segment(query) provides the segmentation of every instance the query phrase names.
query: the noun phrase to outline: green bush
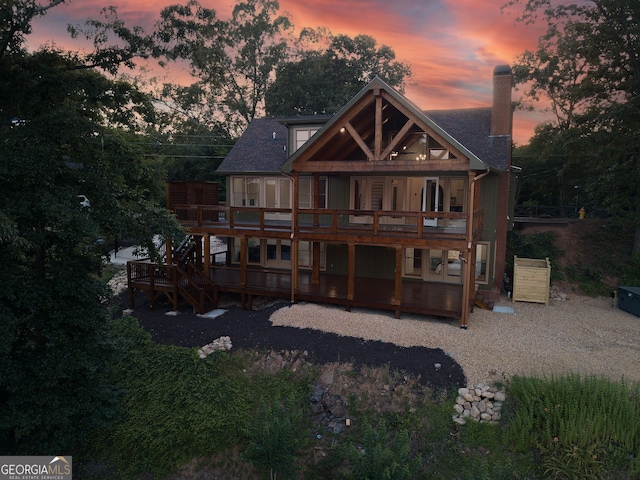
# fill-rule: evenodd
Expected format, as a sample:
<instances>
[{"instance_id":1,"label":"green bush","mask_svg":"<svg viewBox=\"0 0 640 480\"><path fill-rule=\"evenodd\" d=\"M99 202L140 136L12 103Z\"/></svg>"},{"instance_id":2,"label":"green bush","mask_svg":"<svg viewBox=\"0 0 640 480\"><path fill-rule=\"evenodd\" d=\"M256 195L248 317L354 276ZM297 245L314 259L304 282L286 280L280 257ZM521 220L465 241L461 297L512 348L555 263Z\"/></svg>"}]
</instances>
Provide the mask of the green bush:
<instances>
[{"instance_id":1,"label":"green bush","mask_svg":"<svg viewBox=\"0 0 640 480\"><path fill-rule=\"evenodd\" d=\"M306 447L309 441L310 429L306 424L310 417L308 409L302 409L294 401L288 400L284 402L278 401L270 405L262 405L254 420L245 431L248 438L248 444L242 456L249 461L261 472L263 477L272 480L279 478L295 478L298 469L296 465L296 452Z\"/></svg>"},{"instance_id":2,"label":"green bush","mask_svg":"<svg viewBox=\"0 0 640 480\"><path fill-rule=\"evenodd\" d=\"M580 264L567 267L565 271L568 279L573 283L577 284L582 292L589 296L603 295L607 295L612 288L604 282L604 274L600 269Z\"/></svg>"},{"instance_id":3,"label":"green bush","mask_svg":"<svg viewBox=\"0 0 640 480\"><path fill-rule=\"evenodd\" d=\"M346 450L346 455L351 473L348 478L366 480L392 480L412 479L421 467L422 461L420 456L411 452L409 434L407 430L390 431L384 422L380 422L378 425L374 426L369 423L363 424L361 444L349 444Z\"/></svg>"}]
</instances>

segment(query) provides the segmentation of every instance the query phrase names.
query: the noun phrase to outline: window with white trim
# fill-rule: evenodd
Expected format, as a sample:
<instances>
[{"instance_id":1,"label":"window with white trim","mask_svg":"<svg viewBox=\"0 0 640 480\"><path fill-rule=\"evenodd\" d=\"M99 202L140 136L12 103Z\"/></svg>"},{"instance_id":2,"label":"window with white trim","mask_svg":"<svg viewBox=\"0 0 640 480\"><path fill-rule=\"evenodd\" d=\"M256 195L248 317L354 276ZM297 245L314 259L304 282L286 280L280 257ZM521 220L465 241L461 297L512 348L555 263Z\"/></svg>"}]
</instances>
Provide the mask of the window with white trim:
<instances>
[{"instance_id":1,"label":"window with white trim","mask_svg":"<svg viewBox=\"0 0 640 480\"><path fill-rule=\"evenodd\" d=\"M300 177L299 180L298 206L300 209L321 208L326 208L327 188L327 177L319 177L319 185L318 206L314 205L314 182L313 177Z\"/></svg>"},{"instance_id":2,"label":"window with white trim","mask_svg":"<svg viewBox=\"0 0 640 480\"><path fill-rule=\"evenodd\" d=\"M247 207L258 207L260 203L260 179L257 177L232 177L231 182L232 193L231 191L232 206Z\"/></svg>"},{"instance_id":3,"label":"window with white trim","mask_svg":"<svg viewBox=\"0 0 640 480\"><path fill-rule=\"evenodd\" d=\"M303 146L320 128L318 127L298 127L294 129L294 152Z\"/></svg>"}]
</instances>

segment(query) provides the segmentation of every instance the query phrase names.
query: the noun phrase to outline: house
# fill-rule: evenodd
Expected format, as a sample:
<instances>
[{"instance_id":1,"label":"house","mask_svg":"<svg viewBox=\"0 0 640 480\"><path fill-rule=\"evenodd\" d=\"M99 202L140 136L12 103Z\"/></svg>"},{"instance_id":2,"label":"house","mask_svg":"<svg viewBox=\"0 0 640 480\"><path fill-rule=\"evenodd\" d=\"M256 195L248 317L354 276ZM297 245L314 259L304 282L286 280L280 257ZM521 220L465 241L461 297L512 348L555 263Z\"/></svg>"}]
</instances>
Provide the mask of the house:
<instances>
[{"instance_id":1,"label":"house","mask_svg":"<svg viewBox=\"0 0 640 480\"><path fill-rule=\"evenodd\" d=\"M506 239L512 205L510 190L512 136L512 74L509 66L499 66L494 69L493 105L486 108L423 111L379 78L373 80L336 114L329 116L254 119L217 170L226 175L227 205L194 203L193 185L179 188L179 195L168 189L168 203L191 235L191 247L181 257L192 259L187 267L167 258L167 266L175 264L180 271L168 274L179 290L181 283L191 287L194 306L217 302L218 291L237 292L248 305L255 294L305 301L390 310L398 317L403 311L457 319L465 329L477 295L495 299L500 293L505 267ZM158 292L144 289L144 280L136 286L136 276L143 277L144 272L132 273L130 286L132 297L139 289L157 297ZM223 254L210 255L212 238L226 242ZM178 294L166 292L175 304Z\"/></svg>"}]
</instances>

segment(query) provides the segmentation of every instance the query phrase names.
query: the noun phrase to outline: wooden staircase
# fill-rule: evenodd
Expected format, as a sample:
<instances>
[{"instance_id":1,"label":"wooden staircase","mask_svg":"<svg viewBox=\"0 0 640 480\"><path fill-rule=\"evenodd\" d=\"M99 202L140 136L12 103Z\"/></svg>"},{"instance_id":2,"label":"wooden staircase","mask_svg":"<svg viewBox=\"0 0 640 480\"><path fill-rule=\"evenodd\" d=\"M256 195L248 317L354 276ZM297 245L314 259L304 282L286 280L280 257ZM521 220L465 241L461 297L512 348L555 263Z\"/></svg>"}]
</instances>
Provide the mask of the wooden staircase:
<instances>
[{"instance_id":1,"label":"wooden staircase","mask_svg":"<svg viewBox=\"0 0 640 480\"><path fill-rule=\"evenodd\" d=\"M133 300L137 292L142 292L150 299L152 309L159 298L163 293L171 302L174 310L177 310L179 298L183 299L199 314L203 314L212 309L217 308L218 302L218 288L197 265L196 245L191 236L187 236L173 252L174 263L161 265L145 261L128 262L127 266L130 297L130 308L133 308Z\"/></svg>"}]
</instances>

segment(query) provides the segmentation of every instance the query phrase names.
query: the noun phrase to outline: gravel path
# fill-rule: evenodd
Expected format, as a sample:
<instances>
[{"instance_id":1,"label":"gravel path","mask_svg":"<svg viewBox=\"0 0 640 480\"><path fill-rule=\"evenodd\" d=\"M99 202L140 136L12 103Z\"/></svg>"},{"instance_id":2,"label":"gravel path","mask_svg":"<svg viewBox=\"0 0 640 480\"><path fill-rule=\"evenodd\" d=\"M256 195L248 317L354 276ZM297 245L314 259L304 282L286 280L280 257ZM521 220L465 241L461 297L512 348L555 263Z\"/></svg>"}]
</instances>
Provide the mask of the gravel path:
<instances>
[{"instance_id":1,"label":"gravel path","mask_svg":"<svg viewBox=\"0 0 640 480\"><path fill-rule=\"evenodd\" d=\"M270 318L273 324L314 329L372 340L380 340L407 347L418 346L442 349L461 365L469 383L489 383L514 374L545 376L564 373L577 372L583 375L594 374L616 380L640 381L640 318L612 307L610 299L603 297L595 298L573 295L567 301L551 300L549 305L510 301L504 297L497 305L514 308L514 313L501 313L475 308L470 317L468 330L459 329L457 322L405 314L397 321L391 313L355 309L349 312L338 307L310 304L297 304L275 311Z\"/></svg>"}]
</instances>

